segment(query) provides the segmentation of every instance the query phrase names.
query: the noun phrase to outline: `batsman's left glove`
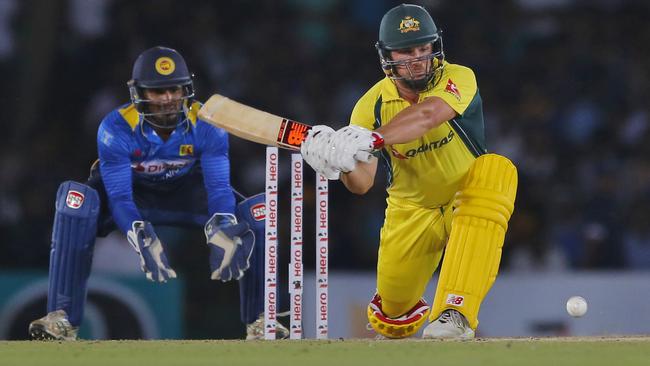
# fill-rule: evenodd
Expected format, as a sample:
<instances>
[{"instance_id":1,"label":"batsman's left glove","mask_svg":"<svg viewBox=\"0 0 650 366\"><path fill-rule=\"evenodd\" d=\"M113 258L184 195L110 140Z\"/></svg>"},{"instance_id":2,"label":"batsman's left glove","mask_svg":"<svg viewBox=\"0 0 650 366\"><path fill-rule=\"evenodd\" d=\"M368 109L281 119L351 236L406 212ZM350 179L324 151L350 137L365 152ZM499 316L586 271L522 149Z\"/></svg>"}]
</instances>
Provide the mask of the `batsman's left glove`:
<instances>
[{"instance_id":1,"label":"batsman's left glove","mask_svg":"<svg viewBox=\"0 0 650 366\"><path fill-rule=\"evenodd\" d=\"M334 132L330 137L332 148L330 151L329 159L332 165L338 168L343 172L348 172L354 170L357 161L364 162L370 162L373 152L383 147L383 137L378 133L356 125L350 125L342 128Z\"/></svg>"},{"instance_id":2,"label":"batsman's left glove","mask_svg":"<svg viewBox=\"0 0 650 366\"><path fill-rule=\"evenodd\" d=\"M211 279L226 282L232 279L239 280L250 265L249 260L254 247L255 237L247 222L238 223L234 215L230 214L215 213L205 225L205 233L210 252Z\"/></svg>"}]
</instances>

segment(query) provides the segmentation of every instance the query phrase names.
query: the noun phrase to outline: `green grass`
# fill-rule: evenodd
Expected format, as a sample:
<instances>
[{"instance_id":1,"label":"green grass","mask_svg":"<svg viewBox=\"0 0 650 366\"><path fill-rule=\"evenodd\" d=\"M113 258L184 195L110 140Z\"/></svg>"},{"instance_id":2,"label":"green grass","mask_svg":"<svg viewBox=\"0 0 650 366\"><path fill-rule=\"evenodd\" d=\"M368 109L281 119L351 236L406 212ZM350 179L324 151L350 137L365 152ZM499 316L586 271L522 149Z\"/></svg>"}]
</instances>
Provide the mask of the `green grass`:
<instances>
[{"instance_id":1,"label":"green grass","mask_svg":"<svg viewBox=\"0 0 650 366\"><path fill-rule=\"evenodd\" d=\"M579 365L596 366L600 365L617 366L650 365L650 338L631 338L482 339L469 341L432 341L414 340L392 341L359 340L301 341L254 342L236 341L103 341L55 342L0 342L0 365L30 366L83 365L111 366L126 365L144 366L153 365L222 365L226 366L247 365L282 365L327 366L364 365L374 366L385 365L397 366L436 365L470 366L489 365L546 366Z\"/></svg>"}]
</instances>

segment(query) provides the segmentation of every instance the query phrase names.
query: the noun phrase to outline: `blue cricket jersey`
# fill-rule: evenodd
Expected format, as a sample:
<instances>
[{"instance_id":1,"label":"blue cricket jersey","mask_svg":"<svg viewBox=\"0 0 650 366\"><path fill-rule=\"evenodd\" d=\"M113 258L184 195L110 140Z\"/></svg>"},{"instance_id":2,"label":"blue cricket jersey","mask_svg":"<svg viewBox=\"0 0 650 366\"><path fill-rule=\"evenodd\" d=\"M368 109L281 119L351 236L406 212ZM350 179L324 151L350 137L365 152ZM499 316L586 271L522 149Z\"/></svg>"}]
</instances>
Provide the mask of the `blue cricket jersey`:
<instances>
[{"instance_id":1,"label":"blue cricket jersey","mask_svg":"<svg viewBox=\"0 0 650 366\"><path fill-rule=\"evenodd\" d=\"M104 184L113 218L119 228L125 233L130 230L133 222L142 218L133 200L133 182L146 186L154 186L172 182L189 173L193 166L200 160L208 201L208 214L221 213L234 213L235 200L230 184L230 166L228 152L228 136L225 131L198 119L197 113L201 105L195 101L187 113L187 119L177 126L166 142L162 140L148 123L144 122L132 103L111 111L102 121L98 131L97 140L101 176Z\"/></svg>"}]
</instances>

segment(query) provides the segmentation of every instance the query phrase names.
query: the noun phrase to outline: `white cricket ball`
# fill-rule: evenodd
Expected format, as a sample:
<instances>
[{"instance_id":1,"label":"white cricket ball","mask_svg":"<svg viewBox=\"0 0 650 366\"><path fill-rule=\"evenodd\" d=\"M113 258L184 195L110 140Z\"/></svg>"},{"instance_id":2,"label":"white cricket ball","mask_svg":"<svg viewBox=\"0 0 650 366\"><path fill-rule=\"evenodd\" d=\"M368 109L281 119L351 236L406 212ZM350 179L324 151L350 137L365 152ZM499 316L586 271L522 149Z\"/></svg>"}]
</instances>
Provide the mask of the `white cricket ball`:
<instances>
[{"instance_id":1,"label":"white cricket ball","mask_svg":"<svg viewBox=\"0 0 650 366\"><path fill-rule=\"evenodd\" d=\"M588 306L586 301L583 297L579 296L573 296L568 299L566 305L566 309L569 315L573 317L580 317L584 315L588 310Z\"/></svg>"}]
</instances>

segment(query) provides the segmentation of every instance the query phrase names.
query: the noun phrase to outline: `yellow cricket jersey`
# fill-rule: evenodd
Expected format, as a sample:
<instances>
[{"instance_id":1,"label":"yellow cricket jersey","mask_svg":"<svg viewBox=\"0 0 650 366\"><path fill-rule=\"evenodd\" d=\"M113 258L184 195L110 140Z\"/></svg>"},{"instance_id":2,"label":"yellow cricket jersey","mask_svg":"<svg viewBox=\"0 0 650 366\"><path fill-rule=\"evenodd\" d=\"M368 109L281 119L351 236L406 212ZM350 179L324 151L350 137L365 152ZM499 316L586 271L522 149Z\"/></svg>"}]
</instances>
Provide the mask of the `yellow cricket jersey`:
<instances>
[{"instance_id":1,"label":"yellow cricket jersey","mask_svg":"<svg viewBox=\"0 0 650 366\"><path fill-rule=\"evenodd\" d=\"M474 73L470 68L445 62L441 77L435 87L420 94L419 101L434 96L442 98L457 112L457 117L429 131L422 137L409 143L386 146L381 152L382 160L387 166L389 185L388 189L389 199L405 200L418 206L432 208L444 205L452 199L462 178L477 157L486 153L482 104ZM389 123L396 114L410 105L407 101L401 98L393 81L387 77L374 85L357 103L352 113L350 125L357 125L372 130Z\"/></svg>"}]
</instances>

